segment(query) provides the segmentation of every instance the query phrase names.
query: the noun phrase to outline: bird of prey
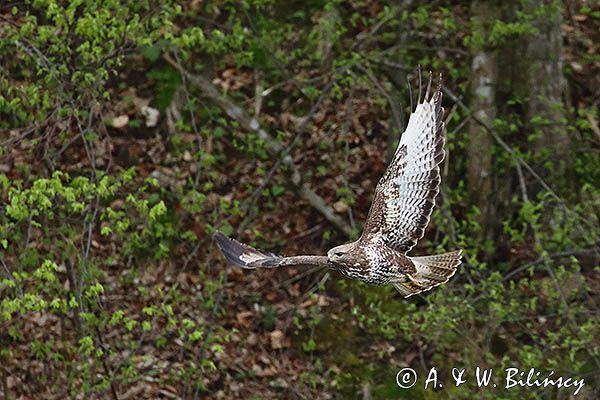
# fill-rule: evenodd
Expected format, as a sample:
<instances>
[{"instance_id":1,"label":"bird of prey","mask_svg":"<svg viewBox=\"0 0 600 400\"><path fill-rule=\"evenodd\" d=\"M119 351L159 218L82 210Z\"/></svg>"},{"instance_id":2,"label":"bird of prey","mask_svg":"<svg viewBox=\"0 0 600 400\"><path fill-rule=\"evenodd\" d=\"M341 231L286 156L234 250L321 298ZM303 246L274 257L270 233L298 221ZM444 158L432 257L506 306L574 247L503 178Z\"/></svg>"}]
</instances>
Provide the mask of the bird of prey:
<instances>
[{"instance_id":1,"label":"bird of prey","mask_svg":"<svg viewBox=\"0 0 600 400\"><path fill-rule=\"evenodd\" d=\"M218 232L214 234L215 241L226 258L233 264L245 269L266 268L276 268L288 266L321 266L336 270L346 277L357 279L370 284L392 284L403 297L409 297L447 282L455 273L461 259L461 250L435 255L413 257L406 255L424 235L424 231L429 222L441 181L439 165L444 158L444 130L441 82L433 90L431 76L423 98L420 92L417 106L410 116L408 125L402 136L391 162L376 187L374 196L362 234L358 240L335 247L328 251L327 256L306 255L286 257L256 249Z\"/></svg>"}]
</instances>

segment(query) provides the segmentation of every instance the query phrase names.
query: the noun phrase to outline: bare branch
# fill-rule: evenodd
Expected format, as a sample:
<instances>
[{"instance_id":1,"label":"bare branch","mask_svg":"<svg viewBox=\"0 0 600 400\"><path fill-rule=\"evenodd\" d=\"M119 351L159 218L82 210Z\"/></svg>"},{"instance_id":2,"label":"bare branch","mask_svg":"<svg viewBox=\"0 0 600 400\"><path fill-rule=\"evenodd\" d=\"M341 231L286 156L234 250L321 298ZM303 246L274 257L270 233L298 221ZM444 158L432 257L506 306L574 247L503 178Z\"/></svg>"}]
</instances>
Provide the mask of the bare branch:
<instances>
[{"instance_id":1,"label":"bare branch","mask_svg":"<svg viewBox=\"0 0 600 400\"><path fill-rule=\"evenodd\" d=\"M443 85L443 92L449 96L454 101L465 111L469 113L472 119L480 125L487 131L488 131L500 146L507 152L531 174L553 198L560 203L564 202L549 186L533 169L530 165L523 160L497 133L495 130L473 113L469 107L464 104L461 99L453 93L450 89Z\"/></svg>"},{"instance_id":2,"label":"bare branch","mask_svg":"<svg viewBox=\"0 0 600 400\"><path fill-rule=\"evenodd\" d=\"M333 209L327 205L323 199L303 183L301 175L291 156L287 154L284 146L263 129L257 119L249 117L245 111L231 100L220 93L218 89L208 80L201 76L191 74L178 63L165 54L164 59L181 73L189 83L202 91L204 95L219 106L227 115L238 123L244 130L255 132L265 143L268 151L273 155L278 157L283 154L281 158L283 163L289 167L291 172L290 181L297 188L299 195L318 211L331 223L337 228L348 236L352 235L352 229L341 217L337 215Z\"/></svg>"},{"instance_id":3,"label":"bare branch","mask_svg":"<svg viewBox=\"0 0 600 400\"><path fill-rule=\"evenodd\" d=\"M23 297L23 293L21 285L19 285L2 257L0 257L0 263L3 267L6 273L7 278L11 280L15 285L16 288L18 288L19 294L21 298Z\"/></svg>"},{"instance_id":4,"label":"bare branch","mask_svg":"<svg viewBox=\"0 0 600 400\"><path fill-rule=\"evenodd\" d=\"M514 159L518 173L522 176L521 166L534 177L552 198L565 210L574 215L580 217L577 213L569 208L564 201L546 182L523 158L518 155L516 151L507 144L498 134L495 129L482 120L457 96L448 87L443 86L443 92L459 105L459 107L469 114L472 120L473 120L484 128L505 151ZM589 222L584 219L580 218L578 219L586 225L590 226Z\"/></svg>"},{"instance_id":5,"label":"bare branch","mask_svg":"<svg viewBox=\"0 0 600 400\"><path fill-rule=\"evenodd\" d=\"M527 271L531 267L541 264L547 261L565 257L572 257L570 256L578 257L590 255L595 255L600 257L600 248L591 248L587 249L581 249L571 250L559 252L545 256L542 256L537 259L533 261L518 267L512 270L502 278L503 283L508 281L515 276L521 273Z\"/></svg>"}]
</instances>

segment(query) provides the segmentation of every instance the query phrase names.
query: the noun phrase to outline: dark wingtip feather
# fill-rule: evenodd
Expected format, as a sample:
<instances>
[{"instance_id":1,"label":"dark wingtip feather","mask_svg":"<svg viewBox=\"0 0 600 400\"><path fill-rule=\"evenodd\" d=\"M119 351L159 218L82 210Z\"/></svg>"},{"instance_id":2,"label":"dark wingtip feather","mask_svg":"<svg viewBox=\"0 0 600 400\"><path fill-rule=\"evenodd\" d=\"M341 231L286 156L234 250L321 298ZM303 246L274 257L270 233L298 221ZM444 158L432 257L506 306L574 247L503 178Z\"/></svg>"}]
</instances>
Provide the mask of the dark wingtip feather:
<instances>
[{"instance_id":1,"label":"dark wingtip feather","mask_svg":"<svg viewBox=\"0 0 600 400\"><path fill-rule=\"evenodd\" d=\"M431 91L432 79L433 75L431 71L429 71L429 77L425 95L424 101L430 101L430 100L432 96Z\"/></svg>"},{"instance_id":2,"label":"dark wingtip feather","mask_svg":"<svg viewBox=\"0 0 600 400\"><path fill-rule=\"evenodd\" d=\"M223 251L226 249L230 248L232 245L233 239L230 238L219 231L216 231L213 235L213 239L217 244L218 247Z\"/></svg>"},{"instance_id":3,"label":"dark wingtip feather","mask_svg":"<svg viewBox=\"0 0 600 400\"><path fill-rule=\"evenodd\" d=\"M417 101L417 104L420 104L422 101L422 82L421 67L419 63L418 68L418 73L419 89Z\"/></svg>"},{"instance_id":4,"label":"dark wingtip feather","mask_svg":"<svg viewBox=\"0 0 600 400\"><path fill-rule=\"evenodd\" d=\"M438 83L435 93L434 94L434 100L437 105L441 108L442 99L443 95L443 78L442 73L439 74Z\"/></svg>"},{"instance_id":5,"label":"dark wingtip feather","mask_svg":"<svg viewBox=\"0 0 600 400\"><path fill-rule=\"evenodd\" d=\"M213 238L219 248L228 261L237 266L244 268L250 268L247 263L241 260L240 257L246 250L245 246L239 242L234 239L230 238L222 233L218 231L213 234Z\"/></svg>"},{"instance_id":6,"label":"dark wingtip feather","mask_svg":"<svg viewBox=\"0 0 600 400\"><path fill-rule=\"evenodd\" d=\"M213 239L219 244L224 242L228 240L229 238L221 232L220 231L216 231L213 235Z\"/></svg>"},{"instance_id":7,"label":"dark wingtip feather","mask_svg":"<svg viewBox=\"0 0 600 400\"><path fill-rule=\"evenodd\" d=\"M431 71L427 90L429 95L426 99L426 101L432 101L436 105L436 109L438 112L441 107L442 97L443 93L442 88L443 85L442 80L442 74L440 73L436 84L434 89L432 90L431 86L433 82L433 74Z\"/></svg>"},{"instance_id":8,"label":"dark wingtip feather","mask_svg":"<svg viewBox=\"0 0 600 400\"><path fill-rule=\"evenodd\" d=\"M272 268L277 266L277 262L282 258L277 255L256 249L248 245L244 244L217 231L213 234L213 238L221 251L228 261L235 265L245 269L268 268Z\"/></svg>"}]
</instances>

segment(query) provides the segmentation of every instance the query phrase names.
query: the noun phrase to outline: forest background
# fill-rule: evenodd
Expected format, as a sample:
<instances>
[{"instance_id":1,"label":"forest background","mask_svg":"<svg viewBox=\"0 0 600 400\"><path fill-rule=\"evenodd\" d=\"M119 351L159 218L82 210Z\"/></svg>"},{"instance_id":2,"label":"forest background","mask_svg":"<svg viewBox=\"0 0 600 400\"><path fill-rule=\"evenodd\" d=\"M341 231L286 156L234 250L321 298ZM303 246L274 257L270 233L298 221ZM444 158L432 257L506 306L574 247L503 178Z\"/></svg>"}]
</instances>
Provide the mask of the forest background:
<instances>
[{"instance_id":1,"label":"forest background","mask_svg":"<svg viewBox=\"0 0 600 400\"><path fill-rule=\"evenodd\" d=\"M447 382L452 368L518 368L586 379L578 398L600 397L600 115L600 5L587 0L427 1L323 0L191 0L187 1L145 0L11 0L0 3L0 399L64 398L425 399L566 399L574 389L498 388L477 389L473 380L459 387L399 389L395 373L407 365L423 374L434 365ZM247 272L227 266L210 239L216 229L262 248L284 254L319 254L360 234L376 184L397 144L418 93L417 68L443 75L447 152L438 204L426 234L413 255L465 249L463 266L447 285L405 301L390 287L368 286L322 270L297 269Z\"/></svg>"}]
</instances>

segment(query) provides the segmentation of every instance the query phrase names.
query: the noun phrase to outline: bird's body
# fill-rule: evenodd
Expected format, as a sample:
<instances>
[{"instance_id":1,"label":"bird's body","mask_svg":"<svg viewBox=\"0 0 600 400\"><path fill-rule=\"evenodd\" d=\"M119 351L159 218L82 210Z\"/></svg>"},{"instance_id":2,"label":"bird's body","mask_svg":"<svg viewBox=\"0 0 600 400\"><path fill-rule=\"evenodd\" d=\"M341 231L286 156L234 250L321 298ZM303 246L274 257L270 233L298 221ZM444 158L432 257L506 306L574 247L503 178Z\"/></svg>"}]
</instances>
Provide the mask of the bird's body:
<instances>
[{"instance_id":1,"label":"bird's body","mask_svg":"<svg viewBox=\"0 0 600 400\"><path fill-rule=\"evenodd\" d=\"M415 269L413 264L407 256L389 247L384 243L375 243L365 240L362 237L356 241L335 247L328 252L328 258L332 264L332 269L338 270L343 275L352 279L357 279L370 284L382 284L389 283L400 275L415 273Z\"/></svg>"},{"instance_id":2,"label":"bird's body","mask_svg":"<svg viewBox=\"0 0 600 400\"><path fill-rule=\"evenodd\" d=\"M439 167L444 157L444 130L441 87L431 93L431 78L424 99L419 101L390 164L376 187L373 201L361 236L358 240L332 248L326 256L302 256L282 257L253 248L217 232L214 237L225 257L234 264L246 269L279 267L301 265L321 266L337 270L344 276L371 284L391 284L405 297L425 291L448 281L460 263L460 250L439 255L413 257L406 255L423 235L430 218L441 181Z\"/></svg>"},{"instance_id":3,"label":"bird's body","mask_svg":"<svg viewBox=\"0 0 600 400\"><path fill-rule=\"evenodd\" d=\"M374 246L357 241L352 243L354 250L349 254L355 261L350 263L336 262L337 270L343 275L352 279L357 279L370 284L385 284L397 280L399 276L416 273L414 265L407 256L385 245Z\"/></svg>"}]
</instances>

